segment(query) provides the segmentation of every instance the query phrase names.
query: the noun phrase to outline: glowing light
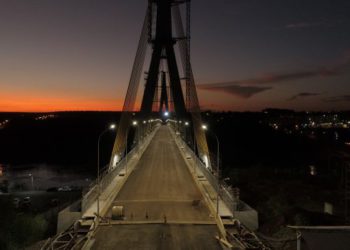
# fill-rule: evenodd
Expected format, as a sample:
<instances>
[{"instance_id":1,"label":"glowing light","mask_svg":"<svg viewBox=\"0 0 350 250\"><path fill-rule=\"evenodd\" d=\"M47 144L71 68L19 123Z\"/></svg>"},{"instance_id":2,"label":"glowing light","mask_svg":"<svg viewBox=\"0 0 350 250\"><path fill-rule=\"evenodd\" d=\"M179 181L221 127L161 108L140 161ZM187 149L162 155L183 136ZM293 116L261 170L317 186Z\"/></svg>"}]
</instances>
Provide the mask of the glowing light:
<instances>
[{"instance_id":1,"label":"glowing light","mask_svg":"<svg viewBox=\"0 0 350 250\"><path fill-rule=\"evenodd\" d=\"M119 157L116 153L113 158L113 162L112 167L115 167L116 165L119 161Z\"/></svg>"},{"instance_id":2,"label":"glowing light","mask_svg":"<svg viewBox=\"0 0 350 250\"><path fill-rule=\"evenodd\" d=\"M115 124L111 124L109 128L113 130L114 128L115 130L116 126Z\"/></svg>"},{"instance_id":3,"label":"glowing light","mask_svg":"<svg viewBox=\"0 0 350 250\"><path fill-rule=\"evenodd\" d=\"M133 126L137 126L138 124L138 122L137 121L133 121L132 124Z\"/></svg>"},{"instance_id":4,"label":"glowing light","mask_svg":"<svg viewBox=\"0 0 350 250\"><path fill-rule=\"evenodd\" d=\"M81 96L62 96L48 92L43 91L39 92L35 92L30 91L26 93L22 92L9 92L7 93L2 90L0 94L0 111L5 112L42 112L65 111L84 111L88 110L93 111L97 110L98 111L104 110L105 111L111 111L122 110L123 106L123 101L111 99L112 100L106 100L98 98L76 98Z\"/></svg>"},{"instance_id":5,"label":"glowing light","mask_svg":"<svg viewBox=\"0 0 350 250\"><path fill-rule=\"evenodd\" d=\"M314 176L318 174L317 173L316 167L311 165L310 167L309 165L310 171L310 175Z\"/></svg>"},{"instance_id":6,"label":"glowing light","mask_svg":"<svg viewBox=\"0 0 350 250\"><path fill-rule=\"evenodd\" d=\"M207 125L203 124L202 127L203 130L207 130L208 129Z\"/></svg>"},{"instance_id":7,"label":"glowing light","mask_svg":"<svg viewBox=\"0 0 350 250\"><path fill-rule=\"evenodd\" d=\"M185 122L185 126L188 126L189 124L189 122Z\"/></svg>"},{"instance_id":8,"label":"glowing light","mask_svg":"<svg viewBox=\"0 0 350 250\"><path fill-rule=\"evenodd\" d=\"M207 169L208 167L209 169L209 160L207 156L205 154L203 157L203 161Z\"/></svg>"},{"instance_id":9,"label":"glowing light","mask_svg":"<svg viewBox=\"0 0 350 250\"><path fill-rule=\"evenodd\" d=\"M164 112L164 116L168 117L169 116L169 112L165 111L167 112Z\"/></svg>"}]
</instances>

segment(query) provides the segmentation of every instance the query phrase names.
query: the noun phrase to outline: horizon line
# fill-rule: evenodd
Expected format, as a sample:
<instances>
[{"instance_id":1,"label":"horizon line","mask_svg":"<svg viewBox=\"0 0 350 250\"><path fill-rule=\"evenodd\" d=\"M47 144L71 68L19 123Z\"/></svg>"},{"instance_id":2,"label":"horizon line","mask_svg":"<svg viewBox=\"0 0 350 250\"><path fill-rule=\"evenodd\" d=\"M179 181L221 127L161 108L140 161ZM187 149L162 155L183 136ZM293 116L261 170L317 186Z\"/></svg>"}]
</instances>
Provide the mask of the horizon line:
<instances>
[{"instance_id":1,"label":"horizon line","mask_svg":"<svg viewBox=\"0 0 350 250\"><path fill-rule=\"evenodd\" d=\"M204 109L199 112L207 112L222 113L226 112L239 113L262 113L268 111L266 110L285 111L289 111L297 113L324 113L345 112L350 112L350 109L346 110L327 110L329 111L321 110L297 110L282 108L265 108L261 110L255 110L257 111L251 110L240 111L236 110L220 110ZM126 111L118 110L66 110L44 111L1 111L0 109L0 114L10 113L14 113L39 114L55 113L84 112L124 112ZM137 111L133 111L131 112L136 113L140 112L139 110Z\"/></svg>"}]
</instances>

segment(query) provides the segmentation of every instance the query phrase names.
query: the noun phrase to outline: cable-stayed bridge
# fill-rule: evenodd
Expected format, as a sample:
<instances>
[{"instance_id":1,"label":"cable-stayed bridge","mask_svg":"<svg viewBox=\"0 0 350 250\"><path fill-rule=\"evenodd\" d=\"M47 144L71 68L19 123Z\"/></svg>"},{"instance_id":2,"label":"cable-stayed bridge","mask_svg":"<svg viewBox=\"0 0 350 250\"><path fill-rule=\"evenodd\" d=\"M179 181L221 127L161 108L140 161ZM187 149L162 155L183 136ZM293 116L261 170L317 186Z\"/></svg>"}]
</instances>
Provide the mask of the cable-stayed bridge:
<instances>
[{"instance_id":1,"label":"cable-stayed bridge","mask_svg":"<svg viewBox=\"0 0 350 250\"><path fill-rule=\"evenodd\" d=\"M46 242L42 249L267 249L251 230L257 229L257 213L243 202L239 200L239 195L220 181L220 164L219 143L217 143L217 157L211 157L206 140L206 127L202 123L198 99L190 61L190 1L162 0L149 0L148 6L124 104L121 118L117 126L117 133L110 161L107 167L100 169L98 160L98 176L96 182L84 195L81 201L62 211L59 216L58 235ZM149 47L153 50L146 77L141 106L137 112L136 101L147 51ZM181 62L182 68L178 68L177 58Z\"/></svg>"}]
</instances>

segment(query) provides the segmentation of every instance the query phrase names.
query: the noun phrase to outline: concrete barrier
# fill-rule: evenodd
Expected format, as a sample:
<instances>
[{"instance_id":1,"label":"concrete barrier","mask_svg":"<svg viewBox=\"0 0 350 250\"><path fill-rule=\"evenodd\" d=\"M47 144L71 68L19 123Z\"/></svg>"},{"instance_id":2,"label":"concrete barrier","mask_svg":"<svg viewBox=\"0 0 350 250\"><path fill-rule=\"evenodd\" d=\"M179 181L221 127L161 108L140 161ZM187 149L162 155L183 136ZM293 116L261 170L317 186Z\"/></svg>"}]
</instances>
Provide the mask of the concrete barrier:
<instances>
[{"instance_id":1,"label":"concrete barrier","mask_svg":"<svg viewBox=\"0 0 350 250\"><path fill-rule=\"evenodd\" d=\"M100 202L100 215L104 215L118 193L126 181L128 177L131 173L133 169L153 138L159 128L159 124L151 133L146 139L144 139L140 145L129 152L126 160L125 156L117 165L114 169L105 173L101 179ZM82 198L82 216L92 216L98 210L95 208L98 195L98 186L96 185L90 189L90 191ZM122 177L120 174L125 170L126 166L128 170L126 174L124 173Z\"/></svg>"},{"instance_id":2,"label":"concrete barrier","mask_svg":"<svg viewBox=\"0 0 350 250\"><path fill-rule=\"evenodd\" d=\"M57 228L57 232L59 233L66 230L68 228L76 221L81 218L81 213L80 208L81 204L79 203L81 202L80 200L70 205L58 213Z\"/></svg>"},{"instance_id":3,"label":"concrete barrier","mask_svg":"<svg viewBox=\"0 0 350 250\"><path fill-rule=\"evenodd\" d=\"M249 229L253 231L258 230L258 215L257 211L252 208L241 200L237 201L235 199L230 191L227 187L220 185L220 204L224 203L227 208L225 211L225 217L228 216L227 210L232 218L233 219L237 219ZM183 150L185 160L192 159L194 166L195 170L195 176L202 175L210 184L213 190L215 190L215 195L218 188L218 184L216 176L213 175L208 168L206 168L204 163L200 161L200 160L188 145L183 141L181 137L177 136L173 130L171 129L173 136L179 147ZM214 201L215 197L211 201L212 205L215 206ZM198 178L195 178L195 181L198 182ZM205 197L207 196L210 197L209 193Z\"/></svg>"}]
</instances>

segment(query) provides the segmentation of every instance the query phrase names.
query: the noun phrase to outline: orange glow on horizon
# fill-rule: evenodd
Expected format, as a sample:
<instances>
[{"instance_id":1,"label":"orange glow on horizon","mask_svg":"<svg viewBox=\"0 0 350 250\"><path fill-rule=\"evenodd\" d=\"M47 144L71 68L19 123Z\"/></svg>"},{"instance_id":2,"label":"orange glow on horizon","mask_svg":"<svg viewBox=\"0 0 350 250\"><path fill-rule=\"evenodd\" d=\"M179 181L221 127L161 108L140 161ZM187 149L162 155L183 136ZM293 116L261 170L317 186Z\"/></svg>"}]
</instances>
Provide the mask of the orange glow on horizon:
<instances>
[{"instance_id":1,"label":"orange glow on horizon","mask_svg":"<svg viewBox=\"0 0 350 250\"><path fill-rule=\"evenodd\" d=\"M70 111L122 111L124 103L124 99L115 99L99 97L86 97L69 95L71 96L60 96L62 95L53 96L52 93L19 93L4 92L0 94L0 112L43 112ZM230 107L224 104L217 104L215 105L208 100L201 105L201 110L231 110ZM136 100L134 111L137 112L141 105L140 100Z\"/></svg>"},{"instance_id":2,"label":"orange glow on horizon","mask_svg":"<svg viewBox=\"0 0 350 250\"><path fill-rule=\"evenodd\" d=\"M39 96L40 95L28 95L22 94L14 96L13 94L9 95L9 94L0 93L0 112L43 112L66 111L118 111L122 110L124 100L115 100L99 98L65 97L54 97L43 94Z\"/></svg>"}]
</instances>

